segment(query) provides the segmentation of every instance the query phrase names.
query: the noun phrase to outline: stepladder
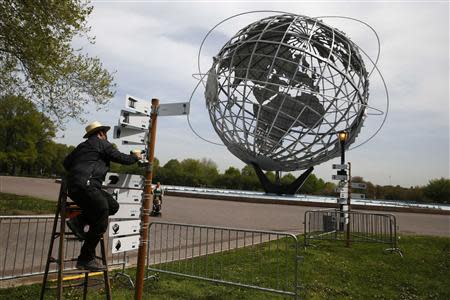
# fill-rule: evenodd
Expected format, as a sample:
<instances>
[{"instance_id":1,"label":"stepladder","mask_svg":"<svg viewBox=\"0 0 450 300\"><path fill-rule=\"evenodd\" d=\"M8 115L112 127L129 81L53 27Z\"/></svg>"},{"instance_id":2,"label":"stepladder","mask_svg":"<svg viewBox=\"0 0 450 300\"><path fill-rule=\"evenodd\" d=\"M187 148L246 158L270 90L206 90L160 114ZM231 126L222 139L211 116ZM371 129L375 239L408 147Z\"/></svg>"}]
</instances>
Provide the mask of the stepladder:
<instances>
[{"instance_id":1,"label":"stepladder","mask_svg":"<svg viewBox=\"0 0 450 300\"><path fill-rule=\"evenodd\" d=\"M63 178L60 182L60 188L57 206L55 214L47 259L45 269L40 295L40 299L64 299L64 289L68 288L72 289L77 288L82 289L82 299L87 299L88 288L95 285L104 284L104 291L106 300L111 300L111 293L108 269L107 258L104 236L100 239L99 245L100 247L100 256L95 257L101 260L104 266L106 267L104 271L96 272L92 272L88 270L81 270L74 267L77 260L76 254L82 243L70 230L66 224L66 220L75 217L81 213L81 209L67 197L67 181ZM99 275L103 275L103 279L99 284L97 279L93 284L91 278ZM56 279L50 280L49 273L56 273ZM51 294L50 298L46 298L46 293ZM56 295L51 290L56 290Z\"/></svg>"}]
</instances>

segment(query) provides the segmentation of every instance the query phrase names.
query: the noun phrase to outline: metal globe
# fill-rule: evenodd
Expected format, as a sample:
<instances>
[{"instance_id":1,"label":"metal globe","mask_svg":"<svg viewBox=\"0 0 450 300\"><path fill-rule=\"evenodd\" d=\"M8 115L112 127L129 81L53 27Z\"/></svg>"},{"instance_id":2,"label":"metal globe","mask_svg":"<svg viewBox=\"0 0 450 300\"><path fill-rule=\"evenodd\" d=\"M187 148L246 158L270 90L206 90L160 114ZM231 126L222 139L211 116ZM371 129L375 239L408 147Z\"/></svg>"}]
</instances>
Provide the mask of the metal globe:
<instances>
[{"instance_id":1,"label":"metal globe","mask_svg":"<svg viewBox=\"0 0 450 300\"><path fill-rule=\"evenodd\" d=\"M305 169L330 159L339 155L339 147L338 132L345 131L349 133L346 147L354 142L363 123L368 100L368 74L358 48L344 33L323 23L317 19L291 14L284 14L265 18L249 25L241 30L228 41L214 58L213 64L208 73L205 92L206 104L213 127L229 151L246 163L256 164L265 170L288 171Z\"/></svg>"}]
</instances>

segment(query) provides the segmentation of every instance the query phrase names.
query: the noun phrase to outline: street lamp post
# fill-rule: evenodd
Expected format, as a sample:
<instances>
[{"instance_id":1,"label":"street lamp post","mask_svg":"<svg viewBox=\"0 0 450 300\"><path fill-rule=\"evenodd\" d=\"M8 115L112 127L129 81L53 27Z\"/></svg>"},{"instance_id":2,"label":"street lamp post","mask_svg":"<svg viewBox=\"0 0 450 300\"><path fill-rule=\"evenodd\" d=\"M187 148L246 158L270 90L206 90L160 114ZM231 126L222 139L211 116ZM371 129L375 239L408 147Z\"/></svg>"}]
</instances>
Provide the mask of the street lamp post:
<instances>
[{"instance_id":1,"label":"street lamp post","mask_svg":"<svg viewBox=\"0 0 450 300\"><path fill-rule=\"evenodd\" d=\"M345 144L348 138L348 132L344 131L340 131L338 135L340 143L341 149L341 164L345 164Z\"/></svg>"},{"instance_id":2,"label":"street lamp post","mask_svg":"<svg viewBox=\"0 0 450 300\"><path fill-rule=\"evenodd\" d=\"M348 132L346 131L341 131L337 134L340 142L341 154L341 165L345 165L345 146L346 142L348 139ZM339 204L340 218L339 226L339 230L342 231L344 230L344 222L345 218L344 209L344 205L343 200L342 202L340 198ZM341 175L347 176L347 173L345 169L338 171L338 174ZM346 182L346 180L344 180L344 185Z\"/></svg>"}]
</instances>

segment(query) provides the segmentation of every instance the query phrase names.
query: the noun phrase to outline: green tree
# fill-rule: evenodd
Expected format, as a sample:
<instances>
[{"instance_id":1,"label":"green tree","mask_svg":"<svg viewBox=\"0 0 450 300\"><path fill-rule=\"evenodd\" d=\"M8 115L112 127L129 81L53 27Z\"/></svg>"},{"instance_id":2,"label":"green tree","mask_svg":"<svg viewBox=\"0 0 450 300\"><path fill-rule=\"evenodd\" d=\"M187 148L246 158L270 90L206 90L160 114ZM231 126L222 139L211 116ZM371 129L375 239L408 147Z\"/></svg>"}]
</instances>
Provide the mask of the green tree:
<instances>
[{"instance_id":1,"label":"green tree","mask_svg":"<svg viewBox=\"0 0 450 300\"><path fill-rule=\"evenodd\" d=\"M239 170L239 169L233 167L229 167L224 173L217 176L217 179L215 183L215 186L220 188L233 189L241 189L242 187L241 178L241 174Z\"/></svg>"},{"instance_id":2,"label":"green tree","mask_svg":"<svg viewBox=\"0 0 450 300\"><path fill-rule=\"evenodd\" d=\"M353 188L351 189L352 193L358 193L365 194L366 198L369 199L376 199L376 189L374 185L369 181L364 180L364 178L360 176L352 176L352 177L351 181L354 183L365 183L366 185L366 189L357 189Z\"/></svg>"},{"instance_id":3,"label":"green tree","mask_svg":"<svg viewBox=\"0 0 450 300\"><path fill-rule=\"evenodd\" d=\"M288 174L283 175L281 179L281 184L286 185L290 184L291 183L296 180L295 176L290 173L286 173Z\"/></svg>"},{"instance_id":4,"label":"green tree","mask_svg":"<svg viewBox=\"0 0 450 300\"><path fill-rule=\"evenodd\" d=\"M51 162L49 169L43 169L41 173L42 174L55 175L59 176L65 173L65 168L64 170L63 162L65 158L69 153L73 151L75 147L73 146L68 146L64 144L55 143L51 143L53 144L54 158Z\"/></svg>"},{"instance_id":5,"label":"green tree","mask_svg":"<svg viewBox=\"0 0 450 300\"><path fill-rule=\"evenodd\" d=\"M441 179L436 179L430 180L428 184L424 187L424 194L426 198L430 201L440 203L450 204L450 179L446 178L439 178Z\"/></svg>"},{"instance_id":6,"label":"green tree","mask_svg":"<svg viewBox=\"0 0 450 300\"><path fill-rule=\"evenodd\" d=\"M20 96L5 96L0 98L0 169L4 172L15 174L25 171L30 175L33 171L33 165L36 163L50 165L51 154L45 158L42 154L46 152L52 143L52 139L55 135L55 127L51 120L42 113L38 111L32 102Z\"/></svg>"},{"instance_id":7,"label":"green tree","mask_svg":"<svg viewBox=\"0 0 450 300\"><path fill-rule=\"evenodd\" d=\"M321 192L322 195L327 196L336 196L337 194L336 189L337 185L334 183L330 182L326 182L322 191Z\"/></svg>"},{"instance_id":8,"label":"green tree","mask_svg":"<svg viewBox=\"0 0 450 300\"><path fill-rule=\"evenodd\" d=\"M194 159L184 159L180 164L182 176L182 181L184 185L197 187L198 186L206 186L211 187L219 174L217 169L217 165L211 160L207 159L198 160Z\"/></svg>"},{"instance_id":9,"label":"green tree","mask_svg":"<svg viewBox=\"0 0 450 300\"><path fill-rule=\"evenodd\" d=\"M170 159L163 167L159 168L158 176L159 180L162 184L177 185L183 185L182 181L181 168L180 162L176 159Z\"/></svg>"},{"instance_id":10,"label":"green tree","mask_svg":"<svg viewBox=\"0 0 450 300\"><path fill-rule=\"evenodd\" d=\"M262 190L261 184L259 182L258 178L254 169L251 165L246 165L241 171L242 185L242 189L245 190Z\"/></svg>"},{"instance_id":11,"label":"green tree","mask_svg":"<svg viewBox=\"0 0 450 300\"><path fill-rule=\"evenodd\" d=\"M310 174L301 188L300 188L298 193L305 194L319 194L324 190L325 186L325 182L321 179L316 177L315 174Z\"/></svg>"},{"instance_id":12,"label":"green tree","mask_svg":"<svg viewBox=\"0 0 450 300\"><path fill-rule=\"evenodd\" d=\"M99 59L90 57L82 53L82 49L75 49L70 45L74 37L85 37L90 43L94 43L94 39L88 35L90 28L87 24L87 18L93 10L88 1L78 0L51 1L9 0L0 1L0 96L10 95L19 95L32 100L47 115L60 122L67 118L81 118L82 113L85 112L86 104L91 103L95 104L99 107L107 103L113 95L113 77L108 71L104 69Z\"/></svg>"}]
</instances>

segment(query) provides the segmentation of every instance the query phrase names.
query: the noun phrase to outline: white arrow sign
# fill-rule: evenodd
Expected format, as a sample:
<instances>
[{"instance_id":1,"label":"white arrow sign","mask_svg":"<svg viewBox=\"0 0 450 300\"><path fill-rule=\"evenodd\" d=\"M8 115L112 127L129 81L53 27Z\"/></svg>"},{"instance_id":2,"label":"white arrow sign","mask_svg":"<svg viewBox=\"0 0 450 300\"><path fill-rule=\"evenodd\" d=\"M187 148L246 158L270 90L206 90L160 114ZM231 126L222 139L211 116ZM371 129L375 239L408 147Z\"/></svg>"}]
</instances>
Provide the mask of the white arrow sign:
<instances>
[{"instance_id":1,"label":"white arrow sign","mask_svg":"<svg viewBox=\"0 0 450 300\"><path fill-rule=\"evenodd\" d=\"M348 198L338 198L338 204L346 204L348 200L346 199Z\"/></svg>"},{"instance_id":2,"label":"white arrow sign","mask_svg":"<svg viewBox=\"0 0 450 300\"><path fill-rule=\"evenodd\" d=\"M138 220L134 220L130 221L111 221L109 225L109 237L122 236L130 235L139 233L140 225L140 221Z\"/></svg>"},{"instance_id":3,"label":"white arrow sign","mask_svg":"<svg viewBox=\"0 0 450 300\"><path fill-rule=\"evenodd\" d=\"M184 103L173 103L163 104L159 105L158 114L160 116L170 116L185 115L189 114L190 105L188 101Z\"/></svg>"},{"instance_id":4,"label":"white arrow sign","mask_svg":"<svg viewBox=\"0 0 450 300\"><path fill-rule=\"evenodd\" d=\"M335 188L335 192L339 193L342 192L348 192L348 187L344 187L346 186L342 187Z\"/></svg>"},{"instance_id":5,"label":"white arrow sign","mask_svg":"<svg viewBox=\"0 0 450 300\"><path fill-rule=\"evenodd\" d=\"M139 114L132 112L124 110L121 110L120 118L119 120L119 124L123 127L128 127L140 130L146 131L148 130L149 122L149 117L145 115Z\"/></svg>"},{"instance_id":6,"label":"white arrow sign","mask_svg":"<svg viewBox=\"0 0 450 300\"><path fill-rule=\"evenodd\" d=\"M145 178L141 175L127 174L111 173L107 173L105 177L105 181L103 182L103 186L106 186L108 188L134 189L143 189L144 187Z\"/></svg>"},{"instance_id":7,"label":"white arrow sign","mask_svg":"<svg viewBox=\"0 0 450 300\"><path fill-rule=\"evenodd\" d=\"M332 179L335 180L347 180L347 175L332 175Z\"/></svg>"},{"instance_id":8,"label":"white arrow sign","mask_svg":"<svg viewBox=\"0 0 450 300\"><path fill-rule=\"evenodd\" d=\"M141 205L129 204L121 204L116 214L109 217L111 219L137 219L140 217L140 213Z\"/></svg>"},{"instance_id":9,"label":"white arrow sign","mask_svg":"<svg viewBox=\"0 0 450 300\"><path fill-rule=\"evenodd\" d=\"M342 170L348 169L348 164L333 164L332 167L333 169L337 169Z\"/></svg>"},{"instance_id":10,"label":"white arrow sign","mask_svg":"<svg viewBox=\"0 0 450 300\"><path fill-rule=\"evenodd\" d=\"M358 183L352 182L351 184L351 188L358 189L365 189L367 188L367 184L365 183Z\"/></svg>"},{"instance_id":11,"label":"white arrow sign","mask_svg":"<svg viewBox=\"0 0 450 300\"><path fill-rule=\"evenodd\" d=\"M112 254L123 252L127 251L136 250L138 249L139 243L140 235L135 235L133 236L121 237L113 239L112 244Z\"/></svg>"},{"instance_id":12,"label":"white arrow sign","mask_svg":"<svg viewBox=\"0 0 450 300\"><path fill-rule=\"evenodd\" d=\"M355 193L351 193L351 198L356 199L365 199L365 194Z\"/></svg>"},{"instance_id":13,"label":"white arrow sign","mask_svg":"<svg viewBox=\"0 0 450 300\"><path fill-rule=\"evenodd\" d=\"M132 128L118 126L114 126L114 139L120 139L122 142L122 144L135 145L143 145L147 144L147 139L148 133L143 131Z\"/></svg>"},{"instance_id":14,"label":"white arrow sign","mask_svg":"<svg viewBox=\"0 0 450 300\"><path fill-rule=\"evenodd\" d=\"M132 111L136 113L141 113L141 114L149 116L151 112L151 102L149 101L144 100L133 96L127 95L126 98L125 102L125 106L127 109Z\"/></svg>"}]
</instances>

